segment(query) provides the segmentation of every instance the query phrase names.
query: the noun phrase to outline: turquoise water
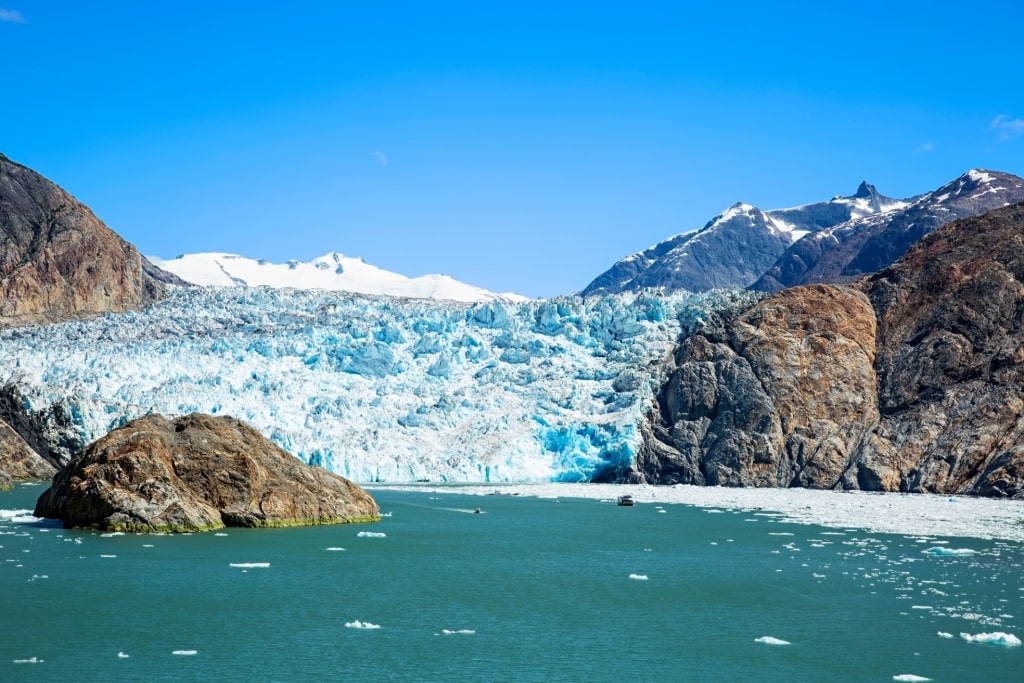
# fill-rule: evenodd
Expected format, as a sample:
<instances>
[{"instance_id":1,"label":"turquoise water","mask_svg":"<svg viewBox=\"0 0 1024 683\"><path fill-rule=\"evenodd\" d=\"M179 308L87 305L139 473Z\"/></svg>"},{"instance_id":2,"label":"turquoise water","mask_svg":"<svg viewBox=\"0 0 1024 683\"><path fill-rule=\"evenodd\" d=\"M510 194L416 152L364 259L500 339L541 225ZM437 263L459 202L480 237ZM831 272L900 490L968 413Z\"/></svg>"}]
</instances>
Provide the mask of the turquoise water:
<instances>
[{"instance_id":1,"label":"turquoise water","mask_svg":"<svg viewBox=\"0 0 1024 683\"><path fill-rule=\"evenodd\" d=\"M279 530L228 530L226 536L109 536L0 519L0 681L322 681L326 680L465 681L891 681L895 675L911 674L939 681L1021 681L1024 648L966 642L958 635L1003 632L1024 636L1024 548L1018 543L972 539L925 539L791 524L769 513L706 510L682 505L618 507L609 502L376 490L385 518L380 524ZM31 508L42 487L22 487L0 494L0 510ZM755 642L764 635L789 642L786 646ZM961 552L942 556L926 552L933 547ZM357 622L380 628L346 627Z\"/></svg>"}]
</instances>

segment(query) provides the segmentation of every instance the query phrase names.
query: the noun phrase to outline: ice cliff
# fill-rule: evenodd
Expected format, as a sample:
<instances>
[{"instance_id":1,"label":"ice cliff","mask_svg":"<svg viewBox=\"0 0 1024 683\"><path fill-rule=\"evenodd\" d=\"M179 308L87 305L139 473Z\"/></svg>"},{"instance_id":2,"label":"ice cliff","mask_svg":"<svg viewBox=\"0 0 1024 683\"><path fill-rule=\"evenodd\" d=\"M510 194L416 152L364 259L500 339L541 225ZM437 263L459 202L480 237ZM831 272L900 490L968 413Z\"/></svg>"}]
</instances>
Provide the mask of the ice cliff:
<instances>
[{"instance_id":1,"label":"ice cliff","mask_svg":"<svg viewBox=\"0 0 1024 683\"><path fill-rule=\"evenodd\" d=\"M660 368L681 336L699 327L707 316L749 306L757 295L719 292L662 296L644 293L587 299L568 297L542 301L465 304L330 292L255 288L175 289L167 299L144 311L105 315L97 319L0 331L0 366L21 389L28 410L42 410L56 402L64 406L85 443L135 418L152 412L228 414L247 421L298 458L360 482L457 481L478 482L583 481L630 465L640 445L639 424L664 380Z\"/></svg>"}]
</instances>

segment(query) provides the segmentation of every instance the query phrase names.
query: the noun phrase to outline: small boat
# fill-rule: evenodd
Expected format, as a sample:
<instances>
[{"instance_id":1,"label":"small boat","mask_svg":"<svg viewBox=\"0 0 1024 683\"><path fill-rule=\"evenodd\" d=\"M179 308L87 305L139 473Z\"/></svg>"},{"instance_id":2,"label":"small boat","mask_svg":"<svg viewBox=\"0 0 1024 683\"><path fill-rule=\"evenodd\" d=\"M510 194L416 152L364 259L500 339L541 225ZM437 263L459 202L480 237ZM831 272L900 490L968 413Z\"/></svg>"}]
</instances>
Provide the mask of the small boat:
<instances>
[{"instance_id":1,"label":"small boat","mask_svg":"<svg viewBox=\"0 0 1024 683\"><path fill-rule=\"evenodd\" d=\"M634 506L634 501L631 495L623 495L618 497L617 502L617 506Z\"/></svg>"}]
</instances>

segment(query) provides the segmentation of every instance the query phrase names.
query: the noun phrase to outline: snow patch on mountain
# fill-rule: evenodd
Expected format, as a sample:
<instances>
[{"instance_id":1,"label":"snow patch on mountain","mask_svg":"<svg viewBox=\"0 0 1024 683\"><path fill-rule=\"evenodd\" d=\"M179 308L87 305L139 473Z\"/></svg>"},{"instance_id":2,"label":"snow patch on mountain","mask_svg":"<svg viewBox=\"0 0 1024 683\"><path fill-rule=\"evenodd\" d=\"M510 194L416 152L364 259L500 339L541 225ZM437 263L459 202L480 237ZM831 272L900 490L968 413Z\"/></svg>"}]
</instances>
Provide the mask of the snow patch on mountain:
<instances>
[{"instance_id":1,"label":"snow patch on mountain","mask_svg":"<svg viewBox=\"0 0 1024 683\"><path fill-rule=\"evenodd\" d=\"M521 301L527 298L516 294L499 294L458 281L446 275L434 274L411 278L367 264L360 258L347 257L336 251L306 262L292 260L285 263L275 263L262 259L254 259L234 254L211 252L185 255L166 260L158 257L146 257L155 265L195 285L219 287L240 286L266 286L278 288L317 289L399 297L475 302L500 300Z\"/></svg>"},{"instance_id":2,"label":"snow patch on mountain","mask_svg":"<svg viewBox=\"0 0 1024 683\"><path fill-rule=\"evenodd\" d=\"M757 295L725 292L663 296L646 293L587 299L572 297L518 303L501 301L472 304L264 287L178 288L164 301L144 311L40 327L0 330L0 367L13 369L7 380L18 384L31 408L43 409L56 401L62 402L86 442L150 411L174 416L195 411L239 417L299 458L361 482L461 481L469 482L586 481L605 470L631 465L640 444L639 424L662 380L660 366L679 339L716 312L752 304Z\"/></svg>"}]
</instances>

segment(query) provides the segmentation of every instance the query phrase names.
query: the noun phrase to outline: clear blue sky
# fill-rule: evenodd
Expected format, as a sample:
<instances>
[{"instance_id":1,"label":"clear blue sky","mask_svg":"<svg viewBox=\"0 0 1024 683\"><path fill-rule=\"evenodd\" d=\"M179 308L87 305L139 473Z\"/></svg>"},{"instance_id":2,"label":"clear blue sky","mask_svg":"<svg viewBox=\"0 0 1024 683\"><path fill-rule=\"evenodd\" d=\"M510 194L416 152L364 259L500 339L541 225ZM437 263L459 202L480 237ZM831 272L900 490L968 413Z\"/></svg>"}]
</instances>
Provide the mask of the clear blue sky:
<instances>
[{"instance_id":1,"label":"clear blue sky","mask_svg":"<svg viewBox=\"0 0 1024 683\"><path fill-rule=\"evenodd\" d=\"M0 0L0 50L4 56L0 125L0 151L57 181L145 254L167 257L201 251L225 251L274 260L307 259L335 250L410 276L439 271L492 290L547 296L577 291L621 257L703 223L738 200L773 209L850 193L866 178L887 195L905 197L934 188L975 166L1024 175L1024 2L1013 0L983 2L713 3L423 2L78 2L50 0Z\"/></svg>"}]
</instances>

